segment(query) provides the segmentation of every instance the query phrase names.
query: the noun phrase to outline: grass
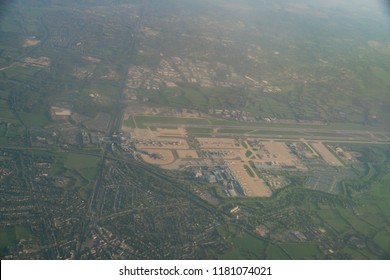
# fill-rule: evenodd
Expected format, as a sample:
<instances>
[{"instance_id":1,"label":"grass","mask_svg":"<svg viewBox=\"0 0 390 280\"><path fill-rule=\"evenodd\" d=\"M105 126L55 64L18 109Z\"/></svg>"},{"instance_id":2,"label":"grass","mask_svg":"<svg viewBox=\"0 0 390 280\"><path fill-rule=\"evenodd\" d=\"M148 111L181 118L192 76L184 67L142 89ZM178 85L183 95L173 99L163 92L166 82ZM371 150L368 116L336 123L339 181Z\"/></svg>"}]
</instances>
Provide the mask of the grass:
<instances>
[{"instance_id":1,"label":"grass","mask_svg":"<svg viewBox=\"0 0 390 280\"><path fill-rule=\"evenodd\" d=\"M336 210L328 209L330 210L318 210L317 214L318 214L321 219L335 230L340 233L346 232L350 230L351 228L349 224L340 216Z\"/></svg>"},{"instance_id":2,"label":"grass","mask_svg":"<svg viewBox=\"0 0 390 280\"><path fill-rule=\"evenodd\" d=\"M266 242L256 238L247 234L242 235L244 236L238 236L234 237L230 240L232 244L232 249L228 251L228 252L221 256L221 259L231 260L244 259L260 259L264 258L264 255L266 250L267 244Z\"/></svg>"},{"instance_id":3,"label":"grass","mask_svg":"<svg viewBox=\"0 0 390 280\"><path fill-rule=\"evenodd\" d=\"M2 250L9 246L14 245L16 242L16 237L15 228L13 227L2 227L4 228L0 228L0 249Z\"/></svg>"},{"instance_id":4,"label":"grass","mask_svg":"<svg viewBox=\"0 0 390 280\"><path fill-rule=\"evenodd\" d=\"M244 165L244 167L249 176L250 176L254 178L255 176L255 175L252 170L248 165Z\"/></svg>"},{"instance_id":5,"label":"grass","mask_svg":"<svg viewBox=\"0 0 390 280\"><path fill-rule=\"evenodd\" d=\"M251 157L253 153L251 152L253 151L247 150L245 154L246 157L249 158Z\"/></svg>"},{"instance_id":6,"label":"grass","mask_svg":"<svg viewBox=\"0 0 390 280\"><path fill-rule=\"evenodd\" d=\"M5 136L6 130L6 124L0 124L0 137Z\"/></svg>"},{"instance_id":7,"label":"grass","mask_svg":"<svg viewBox=\"0 0 390 280\"><path fill-rule=\"evenodd\" d=\"M290 257L285 253L281 247L277 245L272 244L268 246L267 253L267 259L274 260L290 260Z\"/></svg>"},{"instance_id":8,"label":"grass","mask_svg":"<svg viewBox=\"0 0 390 280\"><path fill-rule=\"evenodd\" d=\"M97 173L98 165L100 161L100 158L95 156L86 155L70 153L67 157L64 163L64 167L68 169L72 169L75 170L81 174L85 179L89 181L93 181L96 177Z\"/></svg>"},{"instance_id":9,"label":"grass","mask_svg":"<svg viewBox=\"0 0 390 280\"><path fill-rule=\"evenodd\" d=\"M7 100L8 96L9 96L9 92L8 91L0 90L0 98L4 98L2 99Z\"/></svg>"},{"instance_id":10,"label":"grass","mask_svg":"<svg viewBox=\"0 0 390 280\"><path fill-rule=\"evenodd\" d=\"M6 135L8 137L18 137L24 134L25 132L25 128L21 126L19 126L13 127L15 126L12 126L8 127Z\"/></svg>"},{"instance_id":11,"label":"grass","mask_svg":"<svg viewBox=\"0 0 390 280\"><path fill-rule=\"evenodd\" d=\"M374 236L374 241L380 248L386 252L386 254L390 256L390 226L389 226L377 233L375 237Z\"/></svg>"},{"instance_id":12,"label":"grass","mask_svg":"<svg viewBox=\"0 0 390 280\"><path fill-rule=\"evenodd\" d=\"M17 122L17 119L13 111L7 107L0 107L0 119L7 122L13 123Z\"/></svg>"},{"instance_id":13,"label":"grass","mask_svg":"<svg viewBox=\"0 0 390 280\"><path fill-rule=\"evenodd\" d=\"M306 129L315 129L319 131L319 136L321 136L321 133L328 133L326 132L321 132L321 130L340 130L344 132L346 131L363 130L379 132L383 132L384 127L379 127L360 124L354 123L339 123L321 124L287 123L279 123L257 122L243 122L231 120L221 119L210 119L211 124L215 125L224 126L239 126L243 128L264 129L264 131L268 128L287 128ZM316 132L311 132L309 131L301 134L307 135L307 133L311 134L316 135ZM268 132L276 134L279 132L276 130L274 131L270 131ZM341 134L333 133L329 134L335 136ZM292 133L299 133L299 131L295 132L289 132ZM259 134L264 133L260 130Z\"/></svg>"},{"instance_id":14,"label":"grass","mask_svg":"<svg viewBox=\"0 0 390 280\"><path fill-rule=\"evenodd\" d=\"M390 199L390 173L389 173L383 177L380 181L372 186L370 190L369 194L363 201L364 204L372 204L377 206L380 210L382 215L388 219L389 221L390 219L390 204L388 203Z\"/></svg>"},{"instance_id":15,"label":"grass","mask_svg":"<svg viewBox=\"0 0 390 280\"><path fill-rule=\"evenodd\" d=\"M25 125L30 127L33 126L43 126L49 123L50 121L45 113L36 113L24 112L20 112L19 115L21 119Z\"/></svg>"},{"instance_id":16,"label":"grass","mask_svg":"<svg viewBox=\"0 0 390 280\"><path fill-rule=\"evenodd\" d=\"M9 68L4 71L9 79L14 79L21 82L24 82L32 79L32 77L36 72L41 71L42 71L42 69L37 67L31 67L14 66Z\"/></svg>"},{"instance_id":17,"label":"grass","mask_svg":"<svg viewBox=\"0 0 390 280\"><path fill-rule=\"evenodd\" d=\"M5 146L9 144L8 139L7 137L0 137L0 146Z\"/></svg>"},{"instance_id":18,"label":"grass","mask_svg":"<svg viewBox=\"0 0 390 280\"><path fill-rule=\"evenodd\" d=\"M299 136L306 136L307 138L308 134L306 133L302 133L294 131L280 131L276 130L272 131L263 130L259 130L257 131L251 132L251 134L262 135L282 135Z\"/></svg>"},{"instance_id":19,"label":"grass","mask_svg":"<svg viewBox=\"0 0 390 280\"><path fill-rule=\"evenodd\" d=\"M135 128L136 128L136 125L134 121L133 116L128 116L130 117L126 120L124 120L124 125L128 127Z\"/></svg>"},{"instance_id":20,"label":"grass","mask_svg":"<svg viewBox=\"0 0 390 280\"><path fill-rule=\"evenodd\" d=\"M186 129L187 133L200 134L210 134L212 133L212 129L210 128L192 127L189 127L187 128Z\"/></svg>"},{"instance_id":21,"label":"grass","mask_svg":"<svg viewBox=\"0 0 390 280\"><path fill-rule=\"evenodd\" d=\"M343 253L348 255L350 259L357 260L365 260L369 258L364 254L362 250L355 248L352 246L347 246L341 250L342 252Z\"/></svg>"},{"instance_id":22,"label":"grass","mask_svg":"<svg viewBox=\"0 0 390 280\"><path fill-rule=\"evenodd\" d=\"M93 83L90 88L93 91L110 98L115 98L118 93L120 90L120 89L116 83L116 82L109 80L98 80Z\"/></svg>"},{"instance_id":23,"label":"grass","mask_svg":"<svg viewBox=\"0 0 390 280\"><path fill-rule=\"evenodd\" d=\"M324 257L323 253L320 251L317 245L306 243L300 244L302 243L283 243L285 244L281 244L281 246L292 258L297 260L312 259L323 259Z\"/></svg>"},{"instance_id":24,"label":"grass","mask_svg":"<svg viewBox=\"0 0 390 280\"><path fill-rule=\"evenodd\" d=\"M232 129L227 128L225 129L220 129L219 128L218 133L239 134L245 134L250 132L253 130L247 129L236 129L232 128Z\"/></svg>"},{"instance_id":25,"label":"grass","mask_svg":"<svg viewBox=\"0 0 390 280\"><path fill-rule=\"evenodd\" d=\"M17 225L15 228L15 232L16 238L17 240L24 239L25 239L31 236L31 232L29 227L22 225Z\"/></svg>"},{"instance_id":26,"label":"grass","mask_svg":"<svg viewBox=\"0 0 390 280\"><path fill-rule=\"evenodd\" d=\"M229 89L217 88L205 88L194 86L188 86L184 85L174 88L165 88L160 90L157 95L155 91L147 90L138 90L139 94L143 97L147 97L152 104L174 107L179 107L195 109L206 110L209 108L213 108L221 106L227 100L231 98L237 99L237 95Z\"/></svg>"},{"instance_id":27,"label":"grass","mask_svg":"<svg viewBox=\"0 0 390 280\"><path fill-rule=\"evenodd\" d=\"M51 173L54 176L62 176L73 179L72 187L77 189L79 195L82 199L87 200L93 187L93 184L97 174L98 166L100 158L96 156L85 155L72 153L68 154L62 153L57 153L55 162L52 166Z\"/></svg>"},{"instance_id":28,"label":"grass","mask_svg":"<svg viewBox=\"0 0 390 280\"><path fill-rule=\"evenodd\" d=\"M0 254L2 257L7 250L7 247L15 245L18 242L22 239L25 239L31 236L31 233L30 228L24 225L18 225L16 226L9 226L0 228Z\"/></svg>"},{"instance_id":29,"label":"grass","mask_svg":"<svg viewBox=\"0 0 390 280\"><path fill-rule=\"evenodd\" d=\"M371 225L364 221L354 214L352 210L348 209L344 209L340 208L342 209L338 209L338 211L343 218L358 232L365 235L365 236L369 236L375 233L375 228L371 226Z\"/></svg>"}]
</instances>

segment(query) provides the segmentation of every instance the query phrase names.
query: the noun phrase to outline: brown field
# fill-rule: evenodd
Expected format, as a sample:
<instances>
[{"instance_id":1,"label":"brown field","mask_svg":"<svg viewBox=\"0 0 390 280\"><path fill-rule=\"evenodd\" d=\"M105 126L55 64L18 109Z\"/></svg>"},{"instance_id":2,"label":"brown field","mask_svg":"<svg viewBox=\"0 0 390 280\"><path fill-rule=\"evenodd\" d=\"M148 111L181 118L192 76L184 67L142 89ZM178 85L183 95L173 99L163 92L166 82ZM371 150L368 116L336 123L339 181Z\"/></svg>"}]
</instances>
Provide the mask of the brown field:
<instances>
[{"instance_id":1,"label":"brown field","mask_svg":"<svg viewBox=\"0 0 390 280\"><path fill-rule=\"evenodd\" d=\"M186 137L186 130L183 128L180 127L176 129L161 128L157 128L157 135L160 136L171 136L182 137Z\"/></svg>"},{"instance_id":2,"label":"brown field","mask_svg":"<svg viewBox=\"0 0 390 280\"><path fill-rule=\"evenodd\" d=\"M177 159L173 162L169 164L161 165L160 167L164 169L173 170L177 170L183 167L184 166L192 165L197 166L207 166L213 163L212 162L212 161L208 159L179 159L181 158Z\"/></svg>"},{"instance_id":3,"label":"brown field","mask_svg":"<svg viewBox=\"0 0 390 280\"><path fill-rule=\"evenodd\" d=\"M276 161L280 163L288 165L292 165L296 164L298 159L290 152L290 150L285 143L279 142L263 142L264 148L264 150L268 152L261 161L263 162L266 161Z\"/></svg>"},{"instance_id":4,"label":"brown field","mask_svg":"<svg viewBox=\"0 0 390 280\"><path fill-rule=\"evenodd\" d=\"M311 142L312 147L320 154L325 161L332 165L337 166L343 166L342 162L340 162L340 160L330 152L328 148L321 142Z\"/></svg>"},{"instance_id":5,"label":"brown field","mask_svg":"<svg viewBox=\"0 0 390 280\"><path fill-rule=\"evenodd\" d=\"M263 179L257 177L255 171L251 168L253 173L256 177L251 177L247 172L244 166L246 164L238 160L236 161L232 161L228 162L228 165L231 171L232 171L243 188L247 196L256 197L268 197L272 195L272 192L266 184Z\"/></svg>"},{"instance_id":6,"label":"brown field","mask_svg":"<svg viewBox=\"0 0 390 280\"><path fill-rule=\"evenodd\" d=\"M194 150L176 150L179 157L180 158L184 159L188 158L192 158L194 159L199 158L198 153Z\"/></svg>"},{"instance_id":7,"label":"brown field","mask_svg":"<svg viewBox=\"0 0 390 280\"><path fill-rule=\"evenodd\" d=\"M134 138L145 139L149 139L153 137L156 137L153 132L149 129L145 129L135 128L136 129L131 129L132 135Z\"/></svg>"},{"instance_id":8,"label":"brown field","mask_svg":"<svg viewBox=\"0 0 390 280\"><path fill-rule=\"evenodd\" d=\"M305 154L306 157L309 158L313 158L318 157L318 154L317 153L308 143L304 142L304 143L306 146L310 151L306 151Z\"/></svg>"},{"instance_id":9,"label":"brown field","mask_svg":"<svg viewBox=\"0 0 390 280\"><path fill-rule=\"evenodd\" d=\"M40 40L35 39L33 38L29 38L31 39L26 39L23 44L23 46L24 48L34 46L40 43Z\"/></svg>"},{"instance_id":10,"label":"brown field","mask_svg":"<svg viewBox=\"0 0 390 280\"><path fill-rule=\"evenodd\" d=\"M151 164L162 165L166 165L174 162L175 160L173 153L169 150L157 149L145 149L148 153L157 155L157 158L154 158L149 155L143 154L141 154L142 159L146 162Z\"/></svg>"},{"instance_id":11,"label":"brown field","mask_svg":"<svg viewBox=\"0 0 390 280\"><path fill-rule=\"evenodd\" d=\"M51 63L51 62L50 58L46 57L32 58L34 57L26 57L24 60L24 62L32 66L39 67L49 67Z\"/></svg>"}]
</instances>

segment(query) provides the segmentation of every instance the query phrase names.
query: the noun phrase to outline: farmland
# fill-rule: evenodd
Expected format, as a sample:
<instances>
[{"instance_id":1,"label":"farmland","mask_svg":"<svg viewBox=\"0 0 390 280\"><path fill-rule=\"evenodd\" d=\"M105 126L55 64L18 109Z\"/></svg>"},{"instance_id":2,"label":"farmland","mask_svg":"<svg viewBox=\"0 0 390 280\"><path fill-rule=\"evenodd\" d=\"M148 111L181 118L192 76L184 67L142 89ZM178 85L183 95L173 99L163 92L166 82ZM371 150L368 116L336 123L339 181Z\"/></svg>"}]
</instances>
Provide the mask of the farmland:
<instances>
[{"instance_id":1,"label":"farmland","mask_svg":"<svg viewBox=\"0 0 390 280\"><path fill-rule=\"evenodd\" d=\"M388 17L368 0L362 5L349 5L335 1L318 1L296 4L289 1L188 1L102 0L80 1L35 0L31 1L6 1L1 4L0 51L0 257L7 259L390 259L390 225L390 167L389 40Z\"/></svg>"}]
</instances>

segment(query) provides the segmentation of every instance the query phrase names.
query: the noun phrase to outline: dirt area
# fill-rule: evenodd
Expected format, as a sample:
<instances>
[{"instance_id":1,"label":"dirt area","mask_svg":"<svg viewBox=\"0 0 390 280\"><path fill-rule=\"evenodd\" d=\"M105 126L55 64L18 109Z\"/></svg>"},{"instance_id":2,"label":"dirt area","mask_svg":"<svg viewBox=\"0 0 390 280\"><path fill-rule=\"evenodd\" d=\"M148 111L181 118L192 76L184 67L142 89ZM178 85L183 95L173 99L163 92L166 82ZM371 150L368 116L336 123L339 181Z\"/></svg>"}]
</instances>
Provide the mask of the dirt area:
<instances>
[{"instance_id":1,"label":"dirt area","mask_svg":"<svg viewBox=\"0 0 390 280\"><path fill-rule=\"evenodd\" d=\"M313 148L309 145L307 144L309 143L304 142L305 146L306 144L307 149L305 153L305 156L308 158L313 158L318 157L318 155L314 149L313 151Z\"/></svg>"},{"instance_id":2,"label":"dirt area","mask_svg":"<svg viewBox=\"0 0 390 280\"><path fill-rule=\"evenodd\" d=\"M38 67L49 67L51 63L51 62L50 58L46 57L32 58L34 57L26 57L24 60L24 62L30 65Z\"/></svg>"},{"instance_id":3,"label":"dirt area","mask_svg":"<svg viewBox=\"0 0 390 280\"><path fill-rule=\"evenodd\" d=\"M150 129L144 129L134 128L136 129L131 129L133 137L139 139L149 139L153 137L156 137Z\"/></svg>"},{"instance_id":4,"label":"dirt area","mask_svg":"<svg viewBox=\"0 0 390 280\"><path fill-rule=\"evenodd\" d=\"M275 161L288 165L295 165L297 162L297 158L294 157L285 143L279 142L263 142L264 147L264 151L265 151L269 152L264 156L262 161Z\"/></svg>"},{"instance_id":5,"label":"dirt area","mask_svg":"<svg viewBox=\"0 0 390 280\"><path fill-rule=\"evenodd\" d=\"M120 75L114 70L110 69L108 74L106 75L101 76L100 78L103 79L110 80L114 80L116 81L120 79Z\"/></svg>"},{"instance_id":6,"label":"dirt area","mask_svg":"<svg viewBox=\"0 0 390 280\"><path fill-rule=\"evenodd\" d=\"M161 136L171 136L186 137L186 130L183 128L172 129L164 128L157 128L157 133Z\"/></svg>"},{"instance_id":7,"label":"dirt area","mask_svg":"<svg viewBox=\"0 0 390 280\"><path fill-rule=\"evenodd\" d=\"M349 152L344 150L340 147L336 147L335 151L338 156L345 160L349 161L353 161L354 159L354 158L353 154Z\"/></svg>"},{"instance_id":8,"label":"dirt area","mask_svg":"<svg viewBox=\"0 0 390 280\"><path fill-rule=\"evenodd\" d=\"M234 174L245 192L247 196L254 197L270 197L272 194L272 192L266 184L261 178L258 178L253 169L249 167L252 171L255 177L251 177L248 173L245 168L245 164L241 161L237 160L238 161L231 161L227 163L230 169Z\"/></svg>"},{"instance_id":9,"label":"dirt area","mask_svg":"<svg viewBox=\"0 0 390 280\"><path fill-rule=\"evenodd\" d=\"M188 158L192 158L194 159L199 158L198 153L194 150L176 150L179 157L180 158L184 159Z\"/></svg>"},{"instance_id":10,"label":"dirt area","mask_svg":"<svg viewBox=\"0 0 390 280\"><path fill-rule=\"evenodd\" d=\"M337 166L343 166L342 162L332 153L329 150L322 142L310 142L311 146L320 154L325 161L332 165Z\"/></svg>"},{"instance_id":11,"label":"dirt area","mask_svg":"<svg viewBox=\"0 0 390 280\"><path fill-rule=\"evenodd\" d=\"M82 57L85 61L86 60L92 63L100 63L101 61L101 59L96 58L89 56L84 56Z\"/></svg>"},{"instance_id":12,"label":"dirt area","mask_svg":"<svg viewBox=\"0 0 390 280\"><path fill-rule=\"evenodd\" d=\"M28 38L30 39L26 39L23 44L23 46L24 48L34 46L40 43L41 41L34 38Z\"/></svg>"},{"instance_id":13,"label":"dirt area","mask_svg":"<svg viewBox=\"0 0 390 280\"><path fill-rule=\"evenodd\" d=\"M56 116L70 116L72 113L70 109L66 108L59 107L55 106L52 106L51 109L52 114Z\"/></svg>"},{"instance_id":14,"label":"dirt area","mask_svg":"<svg viewBox=\"0 0 390 280\"><path fill-rule=\"evenodd\" d=\"M198 118L200 117L200 113L183 112L178 116L185 118Z\"/></svg>"},{"instance_id":15,"label":"dirt area","mask_svg":"<svg viewBox=\"0 0 390 280\"><path fill-rule=\"evenodd\" d=\"M173 154L171 150L155 149L147 149L149 150L145 150L150 154L141 154L142 159L146 162L151 164L164 165L169 164L175 161L174 155Z\"/></svg>"}]
</instances>

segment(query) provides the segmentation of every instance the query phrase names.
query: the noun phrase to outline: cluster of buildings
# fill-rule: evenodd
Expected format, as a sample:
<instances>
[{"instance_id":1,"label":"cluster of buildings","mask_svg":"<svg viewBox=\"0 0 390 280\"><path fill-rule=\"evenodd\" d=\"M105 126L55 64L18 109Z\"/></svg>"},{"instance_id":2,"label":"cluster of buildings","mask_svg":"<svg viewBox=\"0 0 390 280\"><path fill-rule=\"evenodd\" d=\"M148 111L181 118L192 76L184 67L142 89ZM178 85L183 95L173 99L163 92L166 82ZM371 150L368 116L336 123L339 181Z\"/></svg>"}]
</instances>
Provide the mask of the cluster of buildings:
<instances>
[{"instance_id":1,"label":"cluster of buildings","mask_svg":"<svg viewBox=\"0 0 390 280\"><path fill-rule=\"evenodd\" d=\"M234 173L225 165L220 165L203 167L203 169L196 169L195 173L195 177L199 178L202 177L211 184L217 184L223 187L223 191L225 195L229 197L244 196L246 195L245 191L237 179Z\"/></svg>"},{"instance_id":2,"label":"cluster of buildings","mask_svg":"<svg viewBox=\"0 0 390 280\"><path fill-rule=\"evenodd\" d=\"M271 85L266 81L259 82L247 76L244 77L234 72L233 68L222 63L212 63L200 60L192 60L185 58L173 57L171 58L165 58L160 61L159 67L152 69L147 67L135 66L130 66L128 70L127 87L131 89L136 89L140 88L150 90L158 90L164 87L177 87L179 83L195 84L201 87L211 87L234 88L242 87L246 86L263 88L265 92L280 92L281 88Z\"/></svg>"},{"instance_id":3,"label":"cluster of buildings","mask_svg":"<svg viewBox=\"0 0 390 280\"><path fill-rule=\"evenodd\" d=\"M249 113L244 111L231 109L225 109L227 108L223 109L209 109L209 114L210 114L219 118L232 119L239 121L252 121L252 122L256 121L256 118L252 117L249 116Z\"/></svg>"}]
</instances>

